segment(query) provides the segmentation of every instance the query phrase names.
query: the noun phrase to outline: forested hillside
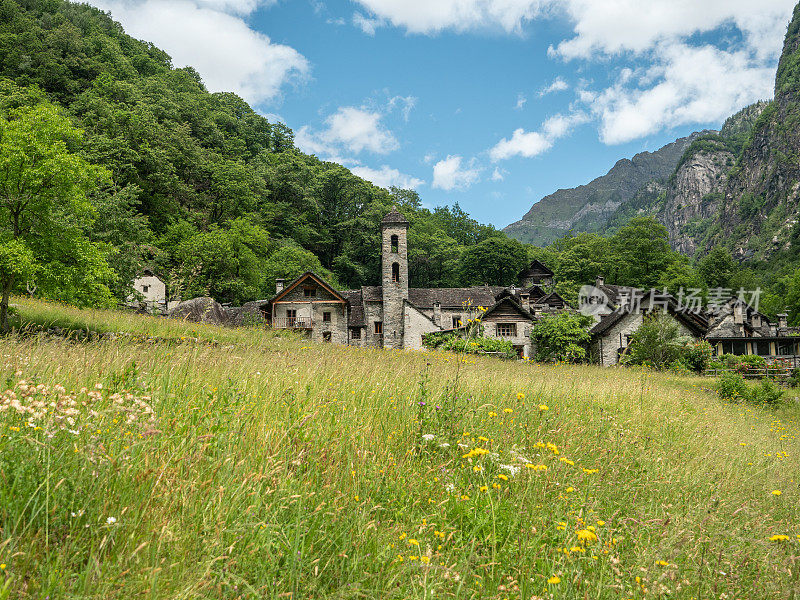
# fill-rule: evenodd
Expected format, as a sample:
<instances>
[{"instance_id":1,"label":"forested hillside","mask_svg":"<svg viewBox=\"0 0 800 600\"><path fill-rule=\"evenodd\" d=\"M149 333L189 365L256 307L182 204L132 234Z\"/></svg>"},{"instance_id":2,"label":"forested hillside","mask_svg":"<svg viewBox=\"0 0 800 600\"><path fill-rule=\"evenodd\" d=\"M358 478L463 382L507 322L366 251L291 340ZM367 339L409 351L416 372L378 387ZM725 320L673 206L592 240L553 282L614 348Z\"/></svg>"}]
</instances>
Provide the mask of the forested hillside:
<instances>
[{"instance_id":1,"label":"forested hillside","mask_svg":"<svg viewBox=\"0 0 800 600\"><path fill-rule=\"evenodd\" d=\"M268 296L274 291L274 277L291 277L311 268L350 288L379 280L379 220L396 203L411 220L410 267L415 286L453 285L480 282L495 275L466 268L498 254L522 266L526 259L525 247L489 226L480 225L458 207L424 210L416 191L378 188L337 164L324 162L296 150L291 129L279 123L271 123L233 93L208 93L199 74L191 68L173 69L169 55L151 44L131 38L109 16L94 8L58 0L0 0L0 117L12 119L18 108L52 102L84 133L82 142L72 149L93 164L110 169L112 182L91 195L97 215L85 232L94 241L110 245L109 261L117 275L111 287L123 299L132 276L145 265L155 269L184 298L204 294L235 303Z\"/></svg>"}]
</instances>

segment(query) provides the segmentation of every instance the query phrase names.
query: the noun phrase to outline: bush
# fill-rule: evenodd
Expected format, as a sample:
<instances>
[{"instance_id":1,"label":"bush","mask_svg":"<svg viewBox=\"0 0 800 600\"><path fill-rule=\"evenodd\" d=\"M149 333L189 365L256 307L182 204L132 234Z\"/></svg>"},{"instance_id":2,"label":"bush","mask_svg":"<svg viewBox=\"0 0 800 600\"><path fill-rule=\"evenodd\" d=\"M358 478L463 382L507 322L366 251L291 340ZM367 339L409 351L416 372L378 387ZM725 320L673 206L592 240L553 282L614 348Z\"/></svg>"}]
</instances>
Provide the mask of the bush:
<instances>
[{"instance_id":1,"label":"bush","mask_svg":"<svg viewBox=\"0 0 800 600\"><path fill-rule=\"evenodd\" d=\"M687 369L699 374L703 373L709 366L713 352L713 348L709 342L705 341L694 341L688 343L684 349L680 361L685 365Z\"/></svg>"},{"instance_id":2,"label":"bush","mask_svg":"<svg viewBox=\"0 0 800 600\"><path fill-rule=\"evenodd\" d=\"M590 337L588 331L593 322L592 318L581 314L564 312L545 316L533 327L531 337L536 349L536 360L544 362L549 361L568 362L573 363L585 361L587 354L586 350Z\"/></svg>"},{"instance_id":3,"label":"bush","mask_svg":"<svg viewBox=\"0 0 800 600\"><path fill-rule=\"evenodd\" d=\"M654 313L645 317L644 322L634 334L630 346L629 352L624 359L625 364L637 365L650 364L656 369L661 370L668 368L671 364L680 359L683 355L686 342L680 335L678 325L671 317L658 313Z\"/></svg>"},{"instance_id":4,"label":"bush","mask_svg":"<svg viewBox=\"0 0 800 600\"><path fill-rule=\"evenodd\" d=\"M451 352L472 354L501 353L508 358L515 358L517 355L512 343L507 340L477 336L470 336L466 337L452 332L434 332L423 335L423 346L427 349L437 349Z\"/></svg>"},{"instance_id":5,"label":"bush","mask_svg":"<svg viewBox=\"0 0 800 600\"><path fill-rule=\"evenodd\" d=\"M720 378L717 384L717 390L719 395L723 400L738 401L746 400L748 396L748 387L744 379L741 374L728 372L723 374Z\"/></svg>"},{"instance_id":6,"label":"bush","mask_svg":"<svg viewBox=\"0 0 800 600\"><path fill-rule=\"evenodd\" d=\"M749 400L755 404L761 404L773 406L779 404L783 396L783 391L770 379L764 378L759 385L753 387L750 391Z\"/></svg>"}]
</instances>

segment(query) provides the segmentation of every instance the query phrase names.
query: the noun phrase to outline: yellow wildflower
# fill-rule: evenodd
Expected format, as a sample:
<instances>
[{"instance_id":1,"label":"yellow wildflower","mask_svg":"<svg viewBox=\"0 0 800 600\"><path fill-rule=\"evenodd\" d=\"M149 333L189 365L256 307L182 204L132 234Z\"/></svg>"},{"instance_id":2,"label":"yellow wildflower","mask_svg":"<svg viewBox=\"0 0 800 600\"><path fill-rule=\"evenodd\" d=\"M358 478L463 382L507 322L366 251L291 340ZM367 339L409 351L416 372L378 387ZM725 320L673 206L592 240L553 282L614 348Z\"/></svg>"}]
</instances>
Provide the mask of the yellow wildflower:
<instances>
[{"instance_id":1,"label":"yellow wildflower","mask_svg":"<svg viewBox=\"0 0 800 600\"><path fill-rule=\"evenodd\" d=\"M540 404L538 407L540 412L544 412L549 410L549 408L548 406L544 404Z\"/></svg>"},{"instance_id":2,"label":"yellow wildflower","mask_svg":"<svg viewBox=\"0 0 800 600\"><path fill-rule=\"evenodd\" d=\"M524 393L520 392L518 393L517 394L517 399L519 400L523 400L525 397Z\"/></svg>"},{"instance_id":3,"label":"yellow wildflower","mask_svg":"<svg viewBox=\"0 0 800 600\"><path fill-rule=\"evenodd\" d=\"M778 489L771 491L772 495L779 496L782 494L781 490L776 490Z\"/></svg>"},{"instance_id":4,"label":"yellow wildflower","mask_svg":"<svg viewBox=\"0 0 800 600\"><path fill-rule=\"evenodd\" d=\"M554 585L559 583L562 581L561 580L558 576L554 576L548 579L548 584Z\"/></svg>"},{"instance_id":5,"label":"yellow wildflower","mask_svg":"<svg viewBox=\"0 0 800 600\"><path fill-rule=\"evenodd\" d=\"M770 537L770 541L777 542L782 542L790 540L788 535L778 534L777 534Z\"/></svg>"}]
</instances>

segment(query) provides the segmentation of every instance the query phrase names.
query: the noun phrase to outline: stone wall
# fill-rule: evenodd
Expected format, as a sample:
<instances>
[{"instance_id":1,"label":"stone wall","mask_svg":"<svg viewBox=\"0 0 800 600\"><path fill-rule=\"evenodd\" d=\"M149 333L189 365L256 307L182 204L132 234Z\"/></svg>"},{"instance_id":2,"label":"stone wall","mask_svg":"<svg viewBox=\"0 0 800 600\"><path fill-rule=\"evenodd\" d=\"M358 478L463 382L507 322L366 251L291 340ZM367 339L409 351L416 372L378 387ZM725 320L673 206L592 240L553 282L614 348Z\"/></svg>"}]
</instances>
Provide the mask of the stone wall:
<instances>
[{"instance_id":1,"label":"stone wall","mask_svg":"<svg viewBox=\"0 0 800 600\"><path fill-rule=\"evenodd\" d=\"M609 330L604 333L600 339L594 341L592 345L592 353L598 357L601 366L610 366L618 364L618 355L619 349L627 345L627 336L632 336L643 323L644 315L640 313L638 314L629 314L624 317ZM680 322L675 320L679 327L679 335L697 338L694 334Z\"/></svg>"},{"instance_id":2,"label":"stone wall","mask_svg":"<svg viewBox=\"0 0 800 600\"><path fill-rule=\"evenodd\" d=\"M387 348L402 348L404 336L404 305L408 297L408 291L407 224L384 223L381 228L382 234L382 277L383 299L383 346ZM394 263L399 266L399 281L393 281L392 272ZM392 247L391 240L392 236L397 236L398 244L395 252Z\"/></svg>"},{"instance_id":3,"label":"stone wall","mask_svg":"<svg viewBox=\"0 0 800 600\"><path fill-rule=\"evenodd\" d=\"M409 303L405 303L404 322L404 335L403 348L410 350L419 350L423 349L422 340L422 336L427 333L442 330L429 317Z\"/></svg>"}]
</instances>

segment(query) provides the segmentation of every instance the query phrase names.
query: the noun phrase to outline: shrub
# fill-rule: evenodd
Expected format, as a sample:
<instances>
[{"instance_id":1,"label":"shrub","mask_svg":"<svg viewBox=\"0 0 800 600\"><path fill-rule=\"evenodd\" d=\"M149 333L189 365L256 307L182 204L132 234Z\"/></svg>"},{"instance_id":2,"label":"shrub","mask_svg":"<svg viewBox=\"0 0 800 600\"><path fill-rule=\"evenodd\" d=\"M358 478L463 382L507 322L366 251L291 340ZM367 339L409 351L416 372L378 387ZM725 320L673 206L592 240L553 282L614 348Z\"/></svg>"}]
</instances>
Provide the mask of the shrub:
<instances>
[{"instance_id":1,"label":"shrub","mask_svg":"<svg viewBox=\"0 0 800 600\"><path fill-rule=\"evenodd\" d=\"M751 388L748 399L755 404L761 404L773 406L779 404L783 396L783 391L774 382L767 378L765 378L757 385Z\"/></svg>"},{"instance_id":2,"label":"shrub","mask_svg":"<svg viewBox=\"0 0 800 600\"><path fill-rule=\"evenodd\" d=\"M736 401L741 401L747 399L748 395L748 387L744 379L741 374L726 372L721 376L717 384L717 390L720 397L725 400Z\"/></svg>"},{"instance_id":3,"label":"shrub","mask_svg":"<svg viewBox=\"0 0 800 600\"><path fill-rule=\"evenodd\" d=\"M502 353L505 357L512 358L516 357L516 352L511 342L507 340L477 336L466 336L451 332L434 332L423 335L423 346L428 349L438 349L444 351L469 354Z\"/></svg>"},{"instance_id":4,"label":"shrub","mask_svg":"<svg viewBox=\"0 0 800 600\"><path fill-rule=\"evenodd\" d=\"M544 362L549 361L568 362L572 363L586 361L586 347L590 338L588 331L593 322L591 317L575 313L563 312L558 314L545 316L533 327L531 338L536 348L536 360Z\"/></svg>"},{"instance_id":5,"label":"shrub","mask_svg":"<svg viewBox=\"0 0 800 600\"><path fill-rule=\"evenodd\" d=\"M690 370L696 373L703 373L709 366L713 353L713 349L710 343L706 341L694 341L688 343L684 349L680 361Z\"/></svg>"},{"instance_id":6,"label":"shrub","mask_svg":"<svg viewBox=\"0 0 800 600\"><path fill-rule=\"evenodd\" d=\"M645 317L644 322L634 334L630 346L629 354L624 358L624 363L634 365L651 364L655 369L662 370L667 368L674 362L682 357L685 340L681 338L677 324L671 317L658 313L654 313Z\"/></svg>"}]
</instances>

